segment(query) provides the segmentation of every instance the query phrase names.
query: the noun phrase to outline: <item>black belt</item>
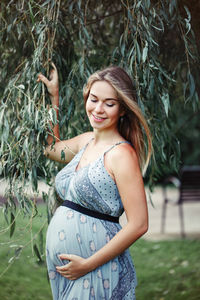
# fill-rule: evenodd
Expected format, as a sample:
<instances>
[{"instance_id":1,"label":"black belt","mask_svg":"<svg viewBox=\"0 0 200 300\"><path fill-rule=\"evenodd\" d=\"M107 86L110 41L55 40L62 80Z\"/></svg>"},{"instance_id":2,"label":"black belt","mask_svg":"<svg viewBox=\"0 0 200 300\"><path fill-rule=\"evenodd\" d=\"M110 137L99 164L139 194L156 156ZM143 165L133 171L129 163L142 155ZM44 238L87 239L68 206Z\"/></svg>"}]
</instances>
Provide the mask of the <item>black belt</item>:
<instances>
[{"instance_id":1,"label":"black belt","mask_svg":"<svg viewBox=\"0 0 200 300\"><path fill-rule=\"evenodd\" d=\"M115 223L119 223L119 217L115 217L110 215L105 214L95 211L91 210L73 202L68 200L65 200L62 204L62 206L67 206L65 207L72 208L74 210L89 216L100 219L113 222Z\"/></svg>"}]
</instances>

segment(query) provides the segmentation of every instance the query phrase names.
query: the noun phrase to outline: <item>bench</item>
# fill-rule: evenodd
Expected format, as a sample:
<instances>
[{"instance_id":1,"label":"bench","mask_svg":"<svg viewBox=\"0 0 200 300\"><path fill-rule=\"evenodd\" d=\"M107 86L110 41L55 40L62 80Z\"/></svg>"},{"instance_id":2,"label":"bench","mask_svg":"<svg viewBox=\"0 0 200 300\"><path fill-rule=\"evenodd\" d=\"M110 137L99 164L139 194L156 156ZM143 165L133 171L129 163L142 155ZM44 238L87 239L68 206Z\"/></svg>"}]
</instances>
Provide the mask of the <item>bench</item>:
<instances>
[{"instance_id":1,"label":"bench","mask_svg":"<svg viewBox=\"0 0 200 300\"><path fill-rule=\"evenodd\" d=\"M161 221L161 233L164 233L165 229L166 215L167 204L172 203L179 206L179 212L181 231L181 235L184 239L185 235L184 225L183 204L185 202L195 202L200 201L200 166L186 166L181 169L180 176L180 180L176 177L172 176L168 177L163 183L163 195L164 199L163 203ZM167 190L170 186L174 186L179 189L179 195L177 200L175 202L173 199L169 199L168 195L167 194Z\"/></svg>"}]
</instances>

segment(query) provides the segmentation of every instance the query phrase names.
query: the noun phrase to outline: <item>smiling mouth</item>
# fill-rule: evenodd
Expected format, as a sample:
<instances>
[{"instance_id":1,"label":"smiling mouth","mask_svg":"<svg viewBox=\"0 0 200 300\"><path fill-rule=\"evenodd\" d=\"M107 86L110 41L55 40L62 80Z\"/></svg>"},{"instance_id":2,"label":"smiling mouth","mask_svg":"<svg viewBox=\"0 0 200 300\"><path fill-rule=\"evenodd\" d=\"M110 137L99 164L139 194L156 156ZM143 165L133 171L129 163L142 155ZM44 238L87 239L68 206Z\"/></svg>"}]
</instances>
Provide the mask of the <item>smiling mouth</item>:
<instances>
[{"instance_id":1,"label":"smiling mouth","mask_svg":"<svg viewBox=\"0 0 200 300\"><path fill-rule=\"evenodd\" d=\"M93 116L95 120L101 121L107 119L105 118L99 117L92 114L92 116Z\"/></svg>"}]
</instances>

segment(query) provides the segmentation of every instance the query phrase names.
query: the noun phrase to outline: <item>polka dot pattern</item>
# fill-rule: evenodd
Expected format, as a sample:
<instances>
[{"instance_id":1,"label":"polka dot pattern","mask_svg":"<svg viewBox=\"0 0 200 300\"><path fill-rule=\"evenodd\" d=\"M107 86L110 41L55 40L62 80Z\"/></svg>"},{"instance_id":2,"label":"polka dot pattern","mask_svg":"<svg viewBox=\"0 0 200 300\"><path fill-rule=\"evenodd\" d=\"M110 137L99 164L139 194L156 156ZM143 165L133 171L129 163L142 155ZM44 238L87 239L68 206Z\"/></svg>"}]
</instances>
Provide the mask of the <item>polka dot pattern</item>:
<instances>
[{"instance_id":1,"label":"polka dot pattern","mask_svg":"<svg viewBox=\"0 0 200 300\"><path fill-rule=\"evenodd\" d=\"M63 230L59 232L58 233L59 239L60 241L64 241L66 239L66 235L64 230Z\"/></svg>"},{"instance_id":2,"label":"polka dot pattern","mask_svg":"<svg viewBox=\"0 0 200 300\"><path fill-rule=\"evenodd\" d=\"M134 267L128 250L121 255L101 266L77 280L71 281L61 276L56 270L56 266L62 266L69 263L69 261L60 259L58 254L74 254L86 258L92 255L107 244L117 233L122 228L119 224L94 218L83 214L67 207L60 206L56 211L48 227L46 243L46 255L48 271L50 281L53 295L53 299L60 300L106 300L110 299L119 300L135 300L135 293L136 279ZM106 169L104 165L104 155L103 155L87 166L77 171L76 168L84 151L85 146L72 160L69 164L60 171L56 177L56 188L59 195L63 200L69 200L92 210L118 217L122 214L123 208L118 189L115 183Z\"/></svg>"},{"instance_id":3,"label":"polka dot pattern","mask_svg":"<svg viewBox=\"0 0 200 300\"><path fill-rule=\"evenodd\" d=\"M51 270L49 272L49 278L50 280L54 280L56 277L56 272Z\"/></svg>"}]
</instances>

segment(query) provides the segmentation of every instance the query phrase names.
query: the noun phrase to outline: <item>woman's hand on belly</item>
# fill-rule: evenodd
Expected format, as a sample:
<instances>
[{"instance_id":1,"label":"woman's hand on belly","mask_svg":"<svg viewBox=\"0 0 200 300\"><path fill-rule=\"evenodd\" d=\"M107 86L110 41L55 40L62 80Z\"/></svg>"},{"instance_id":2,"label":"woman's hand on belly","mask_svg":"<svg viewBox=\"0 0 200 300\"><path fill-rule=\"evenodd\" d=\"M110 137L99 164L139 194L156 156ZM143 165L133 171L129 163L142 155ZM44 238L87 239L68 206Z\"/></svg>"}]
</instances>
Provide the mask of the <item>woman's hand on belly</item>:
<instances>
[{"instance_id":1,"label":"woman's hand on belly","mask_svg":"<svg viewBox=\"0 0 200 300\"><path fill-rule=\"evenodd\" d=\"M62 260L70 260L68 261L70 262L63 266L57 266L56 269L59 274L66 278L70 280L75 280L83 276L89 272L90 271L88 267L87 266L87 260L79 256L71 254L60 254L59 257Z\"/></svg>"}]
</instances>

